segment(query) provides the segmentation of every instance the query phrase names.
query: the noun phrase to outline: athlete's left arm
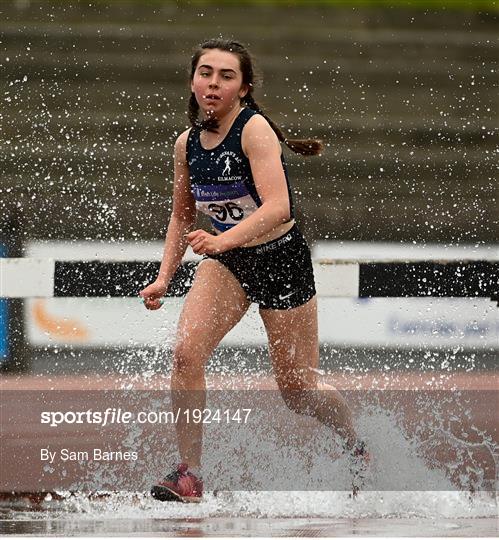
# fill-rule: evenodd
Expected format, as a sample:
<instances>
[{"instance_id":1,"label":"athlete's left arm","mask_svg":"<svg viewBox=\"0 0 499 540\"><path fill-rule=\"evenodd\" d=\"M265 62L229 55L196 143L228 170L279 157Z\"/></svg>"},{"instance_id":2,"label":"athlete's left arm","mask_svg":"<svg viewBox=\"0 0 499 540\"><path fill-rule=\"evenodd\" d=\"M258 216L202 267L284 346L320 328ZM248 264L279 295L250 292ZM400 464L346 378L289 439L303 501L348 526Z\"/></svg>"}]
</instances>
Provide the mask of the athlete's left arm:
<instances>
[{"instance_id":1,"label":"athlete's left arm","mask_svg":"<svg viewBox=\"0 0 499 540\"><path fill-rule=\"evenodd\" d=\"M244 244L271 231L278 226L290 220L290 208L288 191L286 179L281 160L281 147L277 136L263 116L255 114L244 127L241 140L243 149L249 160L256 189L262 204L253 214L219 236L224 251Z\"/></svg>"}]
</instances>

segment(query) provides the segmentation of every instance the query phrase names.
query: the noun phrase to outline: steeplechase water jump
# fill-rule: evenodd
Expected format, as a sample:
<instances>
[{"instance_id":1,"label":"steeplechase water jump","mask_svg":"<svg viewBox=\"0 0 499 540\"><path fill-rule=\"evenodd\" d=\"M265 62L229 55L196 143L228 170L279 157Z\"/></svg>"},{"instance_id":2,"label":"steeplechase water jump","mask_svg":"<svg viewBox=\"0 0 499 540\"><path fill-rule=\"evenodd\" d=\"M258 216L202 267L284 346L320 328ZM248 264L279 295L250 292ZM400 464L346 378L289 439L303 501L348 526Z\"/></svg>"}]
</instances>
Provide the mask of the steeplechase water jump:
<instances>
[{"instance_id":1,"label":"steeplechase water jump","mask_svg":"<svg viewBox=\"0 0 499 540\"><path fill-rule=\"evenodd\" d=\"M499 334L499 253L494 238L498 215L484 202L479 213L490 220L473 226L486 241L440 242L434 223L462 223L444 209L440 217L425 215L430 242L392 241L411 237L411 226L389 212L376 217L377 229L368 234L371 210L391 197L395 184L383 175L392 164L401 176L400 160L377 156L379 180L364 159L371 151L369 140L353 144L352 125L334 128L331 107L323 106L323 116L303 115L296 108L297 93L309 101L307 83L295 91L293 62L301 63L309 85L326 73L341 81L342 67L320 52L332 34L321 36L306 55L257 46L254 57L251 37L262 6L249 9L250 26L234 39L216 28L188 52L178 47L165 90L184 66L181 85L165 98L147 71L115 50L111 71L88 75L87 87L109 94L97 108L126 110L97 131L86 131L87 111L74 126L57 79L28 72L47 96L60 97L60 106L46 98L31 121L51 135L44 143L35 130L25 139L33 148L81 157L81 164L63 162L59 186L69 211L51 216L50 190L57 177L58 160L39 161L33 172L33 185L48 186L30 199L3 188L1 283L3 337L1 521L2 534L166 534L170 536L378 535L486 536L497 533L497 338ZM164 7L139 9L151 20L147 54L163 51L162 23L152 20L175 20L180 37L191 28L192 7ZM344 239L328 225L322 235L311 234L326 209L340 229L351 220L332 203L351 195L351 205L370 207ZM71 221L71 199L83 192L90 225L105 233L100 239L86 237ZM261 86L255 60L279 59L267 73L286 81L269 108L265 104L273 82ZM5 25L6 47L15 50L21 16L35 17L31 8L11 5ZM112 26L114 18L139 16L108 5L106 35L113 29L123 45L139 27ZM407 215L409 197L423 185L429 207L448 187L429 193L430 172L406 192L398 188ZM37 235L27 219L27 205L38 204L54 234ZM140 202L135 183L156 186L147 173L170 176L169 194L162 188ZM150 217L165 240L134 232L139 215ZM158 133L144 121L171 126L168 155L157 144ZM92 27L77 26L84 59L92 47L110 46L92 42ZM131 153L123 182L105 185L118 172L124 148ZM33 19L29 49L43 48L46 39ZM298 6L288 13L290 27L316 12ZM23 107L30 102L20 89L11 109L27 122ZM330 12L352 24L362 24L351 7ZM352 148L368 172L349 173ZM375 112L356 111L359 125L380 115L381 105ZM352 86L364 96L379 75L372 71L368 83ZM416 148L414 127L396 137ZM482 144L488 156L487 115L484 111ZM230 7L221 15L231 22L242 8ZM317 95L341 95L320 82ZM74 228L69 239L59 232L57 223ZM134 233L128 238L114 234L124 225ZM390 218L398 225L376 237ZM139 129L146 129L149 143L140 145ZM120 89L118 73L134 82ZM371 198L359 204L362 189L371 190ZM91 225L94 204L103 218ZM387 33L379 32L375 38L388 47ZM52 127L59 121L65 148ZM392 89L404 78L396 68ZM156 151L161 174L150 165ZM6 136L14 138L14 123L8 122ZM425 158L412 170L424 169L431 160ZM85 112L93 102L78 96ZM310 170L320 180L310 188ZM143 158L136 167L133 149ZM82 16L94 21L93 8ZM59 32L71 40L73 29ZM128 198L120 201L119 184ZM58 10L56 20L70 16ZM438 31L427 35L438 42Z\"/></svg>"}]
</instances>

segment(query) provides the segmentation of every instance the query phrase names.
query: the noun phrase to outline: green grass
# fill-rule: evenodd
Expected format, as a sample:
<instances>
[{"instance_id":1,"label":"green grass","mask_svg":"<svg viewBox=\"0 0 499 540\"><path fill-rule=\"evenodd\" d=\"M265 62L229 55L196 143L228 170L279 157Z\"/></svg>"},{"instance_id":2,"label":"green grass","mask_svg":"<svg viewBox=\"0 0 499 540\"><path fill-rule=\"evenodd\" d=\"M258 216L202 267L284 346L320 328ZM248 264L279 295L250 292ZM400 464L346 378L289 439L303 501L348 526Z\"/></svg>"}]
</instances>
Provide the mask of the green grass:
<instances>
[{"instance_id":1,"label":"green grass","mask_svg":"<svg viewBox=\"0 0 499 540\"><path fill-rule=\"evenodd\" d=\"M89 0L84 3L96 5L101 4L124 3L130 3L150 5L170 3L195 5L239 5L244 4L251 5L312 6L326 6L370 8L416 9L425 10L432 9L453 10L499 12L499 0L177 0ZM46 0L47 3L57 4L74 3L74 0Z\"/></svg>"},{"instance_id":2,"label":"green grass","mask_svg":"<svg viewBox=\"0 0 499 540\"><path fill-rule=\"evenodd\" d=\"M423 9L437 9L460 10L499 10L499 0L319 0L316 2L307 2L304 0L295 0L290 3L297 4L306 4L315 3L325 5L337 6L364 7L381 7Z\"/></svg>"},{"instance_id":3,"label":"green grass","mask_svg":"<svg viewBox=\"0 0 499 540\"><path fill-rule=\"evenodd\" d=\"M324 5L348 7L381 7L425 9L433 8L437 9L462 10L481 10L486 9L495 10L499 10L499 0L248 0L244 1L239 0L236 2L232 0L195 0L188 3L232 4L238 3L274 5Z\"/></svg>"}]
</instances>

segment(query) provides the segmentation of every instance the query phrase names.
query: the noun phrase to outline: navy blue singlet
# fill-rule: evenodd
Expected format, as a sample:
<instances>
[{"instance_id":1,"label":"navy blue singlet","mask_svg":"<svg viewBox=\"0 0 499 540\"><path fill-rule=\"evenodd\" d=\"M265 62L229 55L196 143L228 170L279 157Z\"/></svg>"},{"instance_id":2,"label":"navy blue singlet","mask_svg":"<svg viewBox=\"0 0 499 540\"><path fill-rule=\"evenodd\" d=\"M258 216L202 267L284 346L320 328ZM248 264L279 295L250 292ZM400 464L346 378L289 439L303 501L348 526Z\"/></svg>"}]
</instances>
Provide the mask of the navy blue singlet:
<instances>
[{"instance_id":1,"label":"navy blue singlet","mask_svg":"<svg viewBox=\"0 0 499 540\"><path fill-rule=\"evenodd\" d=\"M214 227L219 231L226 231L253 213L262 203L259 197L254 183L249 160L242 151L241 138L243 128L247 121L257 112L248 108L243 108L235 120L223 141L213 149L207 150L202 147L200 141L200 128L192 128L189 133L187 144L187 159L190 175L191 191L196 201L196 208L209 216ZM284 156L280 155L286 179L290 204L290 217L294 218L294 207Z\"/></svg>"}]
</instances>

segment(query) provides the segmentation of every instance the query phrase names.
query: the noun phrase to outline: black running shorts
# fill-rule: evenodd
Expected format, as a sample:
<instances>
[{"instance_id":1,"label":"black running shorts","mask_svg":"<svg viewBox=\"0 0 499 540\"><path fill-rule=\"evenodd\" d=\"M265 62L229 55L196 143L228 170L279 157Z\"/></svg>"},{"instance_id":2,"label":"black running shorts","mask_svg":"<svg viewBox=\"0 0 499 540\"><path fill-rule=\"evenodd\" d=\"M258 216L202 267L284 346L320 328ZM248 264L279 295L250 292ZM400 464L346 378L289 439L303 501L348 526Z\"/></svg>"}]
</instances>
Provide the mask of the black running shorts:
<instances>
[{"instance_id":1,"label":"black running shorts","mask_svg":"<svg viewBox=\"0 0 499 540\"><path fill-rule=\"evenodd\" d=\"M204 258L211 258L219 261L233 273L246 293L249 300L259 304L260 309L275 309L284 310L297 307L305 303L316 294L310 249L295 223L292 228L284 235L272 241L254 246L236 248L219 254L205 255Z\"/></svg>"}]
</instances>

